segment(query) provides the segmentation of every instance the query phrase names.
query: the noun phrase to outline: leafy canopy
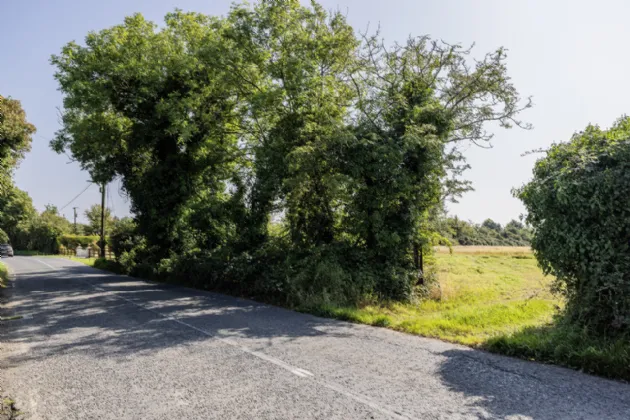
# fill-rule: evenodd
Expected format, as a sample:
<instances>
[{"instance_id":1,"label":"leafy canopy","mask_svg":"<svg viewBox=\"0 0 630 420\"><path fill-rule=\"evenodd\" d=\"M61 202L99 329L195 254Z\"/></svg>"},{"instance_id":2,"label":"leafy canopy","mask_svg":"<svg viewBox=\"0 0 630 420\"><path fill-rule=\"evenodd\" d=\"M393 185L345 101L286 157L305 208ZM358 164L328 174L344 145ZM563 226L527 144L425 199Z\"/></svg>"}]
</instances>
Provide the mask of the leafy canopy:
<instances>
[{"instance_id":1,"label":"leafy canopy","mask_svg":"<svg viewBox=\"0 0 630 420\"><path fill-rule=\"evenodd\" d=\"M10 193L12 187L11 178L12 172L19 162L30 149L32 140L32 136L35 132L35 127L26 120L26 115L19 101L0 95L0 196Z\"/></svg>"},{"instance_id":2,"label":"leafy canopy","mask_svg":"<svg viewBox=\"0 0 630 420\"><path fill-rule=\"evenodd\" d=\"M359 37L340 12L327 13L318 3L302 6L298 0L263 0L254 5L237 4L222 18L178 11L168 14L162 28L135 14L119 25L87 35L84 45L69 43L52 60L64 99L63 126L50 145L59 153L67 151L99 182L118 176L131 200L135 223L129 244L141 244L122 259L153 268L154 275L179 276L207 287L235 287L301 301L313 296L351 302L368 295L409 300L418 275L413 258L414 249L429 248L429 214L448 197L454 198L471 187L460 175L467 167L461 149L467 141L485 145L493 136L485 130L487 122L528 127L516 118L531 102L522 100L507 75L505 50L499 49L472 63L469 50L420 37L388 49L376 34Z\"/></svg>"},{"instance_id":3,"label":"leafy canopy","mask_svg":"<svg viewBox=\"0 0 630 420\"><path fill-rule=\"evenodd\" d=\"M84 215L88 220L88 224L83 227L84 233L86 235L100 235L101 227L101 206L98 204L93 204L89 209L85 210ZM112 228L115 221L111 214L111 210L106 207L105 210L105 228L106 234L110 233Z\"/></svg>"}]
</instances>

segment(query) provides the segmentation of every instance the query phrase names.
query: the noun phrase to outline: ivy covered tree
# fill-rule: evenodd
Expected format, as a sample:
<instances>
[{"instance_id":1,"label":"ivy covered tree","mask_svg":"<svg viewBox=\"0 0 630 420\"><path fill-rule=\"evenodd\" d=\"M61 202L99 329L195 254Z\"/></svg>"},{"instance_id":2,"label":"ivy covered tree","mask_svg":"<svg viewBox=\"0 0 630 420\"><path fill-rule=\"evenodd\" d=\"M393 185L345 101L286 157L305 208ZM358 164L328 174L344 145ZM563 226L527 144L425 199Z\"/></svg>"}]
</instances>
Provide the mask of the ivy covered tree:
<instances>
[{"instance_id":1,"label":"ivy covered tree","mask_svg":"<svg viewBox=\"0 0 630 420\"><path fill-rule=\"evenodd\" d=\"M543 270L556 278L555 289L567 297L567 314L569 319L581 325L593 328L596 332L612 334L630 331L630 210L627 205L630 194L630 117L620 118L609 130L590 125L583 131L573 135L569 142L553 145L535 165L532 180L514 193L525 203L528 212L527 220L534 228L532 247Z\"/></svg>"},{"instance_id":2,"label":"ivy covered tree","mask_svg":"<svg viewBox=\"0 0 630 420\"><path fill-rule=\"evenodd\" d=\"M179 11L167 15L163 29L135 14L122 24L87 36L84 47L72 42L52 59L64 98L63 126L51 144L57 152L69 151L98 182L119 176L132 204L138 234L147 240L126 258L153 268L156 275L185 277L208 288L230 283L252 292L282 295L297 302L312 297L354 302L367 294L403 300L411 297L417 277L413 251L428 246L430 213L447 197L454 197L471 187L460 175L467 168L461 149L466 142L487 143L493 136L484 129L487 122L526 127L516 116L531 104L521 99L507 76L505 50L499 49L472 64L469 50L419 37L388 50L377 36L358 37L341 13L327 13L320 5L302 6L298 0L264 0L254 5L236 4L224 19Z\"/></svg>"}]
</instances>

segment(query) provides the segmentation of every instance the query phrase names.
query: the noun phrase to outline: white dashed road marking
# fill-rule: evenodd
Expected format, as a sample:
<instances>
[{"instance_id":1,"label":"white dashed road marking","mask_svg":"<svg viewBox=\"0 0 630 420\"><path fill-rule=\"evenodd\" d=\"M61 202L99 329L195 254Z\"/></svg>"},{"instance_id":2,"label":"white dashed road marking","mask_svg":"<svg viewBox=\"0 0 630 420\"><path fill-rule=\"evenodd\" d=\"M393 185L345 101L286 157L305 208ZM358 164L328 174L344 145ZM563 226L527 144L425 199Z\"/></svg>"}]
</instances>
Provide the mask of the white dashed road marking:
<instances>
[{"instance_id":1,"label":"white dashed road marking","mask_svg":"<svg viewBox=\"0 0 630 420\"><path fill-rule=\"evenodd\" d=\"M367 397L356 394L335 383L326 382L316 378L314 374L304 369L293 366L281 360L258 351L255 351L239 344L233 340L220 337L207 331L194 326L174 317L164 315L150 308L144 306L114 292L106 290L93 284L88 280L82 280L97 291L108 293L137 307L150 312L162 318L176 323L198 332L209 337L211 337L231 346L235 347L248 354L276 365L300 377L310 379L314 381L318 384L365 405L385 415L398 420L408 420L412 418L392 409L384 407ZM40 260L36 259L34 260L56 271L59 267L54 267Z\"/></svg>"}]
</instances>

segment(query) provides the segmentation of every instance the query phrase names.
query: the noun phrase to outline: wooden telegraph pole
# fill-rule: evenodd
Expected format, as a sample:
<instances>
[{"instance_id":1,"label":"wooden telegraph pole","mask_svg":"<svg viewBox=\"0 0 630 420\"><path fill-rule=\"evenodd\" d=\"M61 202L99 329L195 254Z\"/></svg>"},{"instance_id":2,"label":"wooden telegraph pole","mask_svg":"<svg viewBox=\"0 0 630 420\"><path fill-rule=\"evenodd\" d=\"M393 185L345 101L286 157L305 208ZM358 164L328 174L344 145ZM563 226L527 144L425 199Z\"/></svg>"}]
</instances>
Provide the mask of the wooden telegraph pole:
<instances>
[{"instance_id":1,"label":"wooden telegraph pole","mask_svg":"<svg viewBox=\"0 0 630 420\"><path fill-rule=\"evenodd\" d=\"M74 215L74 234L77 234L77 211L78 207L73 207Z\"/></svg>"},{"instance_id":2,"label":"wooden telegraph pole","mask_svg":"<svg viewBox=\"0 0 630 420\"><path fill-rule=\"evenodd\" d=\"M100 257L105 259L105 244L106 246L105 237L105 205L106 189L106 185L107 184L103 183L100 189L102 194L101 201L101 218L100 241Z\"/></svg>"}]
</instances>

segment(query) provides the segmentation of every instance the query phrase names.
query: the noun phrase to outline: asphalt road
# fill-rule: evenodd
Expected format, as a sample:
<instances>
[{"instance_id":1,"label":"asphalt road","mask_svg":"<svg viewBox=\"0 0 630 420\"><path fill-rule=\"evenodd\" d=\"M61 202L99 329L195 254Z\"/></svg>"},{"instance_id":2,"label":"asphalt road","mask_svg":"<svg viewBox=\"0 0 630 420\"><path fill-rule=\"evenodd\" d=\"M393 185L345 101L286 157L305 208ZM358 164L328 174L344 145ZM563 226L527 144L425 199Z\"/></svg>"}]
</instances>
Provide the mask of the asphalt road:
<instances>
[{"instance_id":1,"label":"asphalt road","mask_svg":"<svg viewBox=\"0 0 630 420\"><path fill-rule=\"evenodd\" d=\"M163 286L122 276L115 276L65 259L17 257L5 260L17 278L7 307L24 319L7 322L2 328L0 359L1 384L18 402L18 406L32 419L371 419L491 418L582 419L630 419L630 386L564 369L497 356L459 346L382 329L319 318L249 301L185 288Z\"/></svg>"}]
</instances>

